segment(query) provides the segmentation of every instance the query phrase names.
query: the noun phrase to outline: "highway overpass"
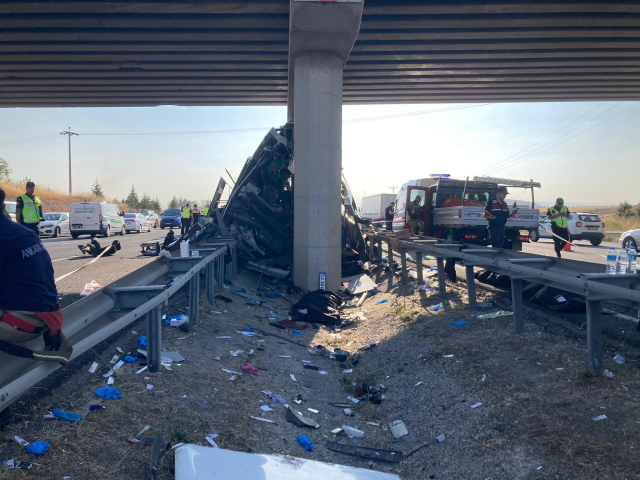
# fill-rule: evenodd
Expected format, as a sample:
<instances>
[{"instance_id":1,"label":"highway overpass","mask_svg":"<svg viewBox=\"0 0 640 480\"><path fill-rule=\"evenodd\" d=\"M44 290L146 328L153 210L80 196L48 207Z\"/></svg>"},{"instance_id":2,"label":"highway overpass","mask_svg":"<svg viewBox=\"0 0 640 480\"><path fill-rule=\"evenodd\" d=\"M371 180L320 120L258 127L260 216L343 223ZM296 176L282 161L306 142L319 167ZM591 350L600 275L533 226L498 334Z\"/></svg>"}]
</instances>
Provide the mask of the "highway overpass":
<instances>
[{"instance_id":1,"label":"highway overpass","mask_svg":"<svg viewBox=\"0 0 640 480\"><path fill-rule=\"evenodd\" d=\"M290 0L132 0L122 1L98 0L0 1L0 106L113 106L186 105L283 105L287 104ZM365 0L360 30L344 70L344 104L382 103L627 100L640 98L640 1L582 1Z\"/></svg>"},{"instance_id":2,"label":"highway overpass","mask_svg":"<svg viewBox=\"0 0 640 480\"><path fill-rule=\"evenodd\" d=\"M303 289L318 289L320 272L325 272L327 289L336 290L340 283L340 243L342 104L629 100L640 99L640 1L576 1L422 0L118 0L0 0L0 107L80 107L182 105L288 105L288 120L295 122L294 231L294 282Z\"/></svg>"}]
</instances>

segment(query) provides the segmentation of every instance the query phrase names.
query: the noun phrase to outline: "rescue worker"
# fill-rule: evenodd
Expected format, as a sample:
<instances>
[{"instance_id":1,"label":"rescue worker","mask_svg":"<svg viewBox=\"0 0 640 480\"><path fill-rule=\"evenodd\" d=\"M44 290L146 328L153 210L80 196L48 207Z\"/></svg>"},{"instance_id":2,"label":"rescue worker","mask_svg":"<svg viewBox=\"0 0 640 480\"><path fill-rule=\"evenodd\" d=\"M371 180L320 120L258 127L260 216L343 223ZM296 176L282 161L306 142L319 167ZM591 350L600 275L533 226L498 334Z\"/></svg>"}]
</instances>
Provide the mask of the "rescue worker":
<instances>
[{"instance_id":1,"label":"rescue worker","mask_svg":"<svg viewBox=\"0 0 640 480\"><path fill-rule=\"evenodd\" d=\"M181 215L181 235L185 235L189 231L193 217L189 202L182 208Z\"/></svg>"},{"instance_id":2,"label":"rescue worker","mask_svg":"<svg viewBox=\"0 0 640 480\"><path fill-rule=\"evenodd\" d=\"M207 217L209 212L209 206L207 206L203 208L202 212L202 216Z\"/></svg>"},{"instance_id":3,"label":"rescue worker","mask_svg":"<svg viewBox=\"0 0 640 480\"><path fill-rule=\"evenodd\" d=\"M570 217L570 213L568 209L564 204L564 200L561 198L557 198L554 206L549 208L547 214L548 217L551 222L552 232L555 236L553 237L554 245L554 249L558 258L561 258L561 251L569 240L569 235L567 219Z\"/></svg>"},{"instance_id":4,"label":"rescue worker","mask_svg":"<svg viewBox=\"0 0 640 480\"><path fill-rule=\"evenodd\" d=\"M483 213L483 218L487 219L489 224L488 227L492 247L497 248L504 248L506 239L506 224L509 217L513 217L517 212L517 207L513 212L509 213L509 208L505 200L508 191L506 187L501 186L497 188L496 197L488 202Z\"/></svg>"},{"instance_id":5,"label":"rescue worker","mask_svg":"<svg viewBox=\"0 0 640 480\"><path fill-rule=\"evenodd\" d=\"M413 202L408 203L406 210L408 218L407 224L408 224L410 232L413 234L419 234L421 227L424 234L424 223L422 219L422 206L421 204L422 200L422 196L417 196Z\"/></svg>"},{"instance_id":6,"label":"rescue worker","mask_svg":"<svg viewBox=\"0 0 640 480\"><path fill-rule=\"evenodd\" d=\"M30 181L26 183L26 193L17 197L16 208L16 222L26 227L31 230L39 236L39 222L44 218L41 205L41 199L34 194L35 190L35 186L34 182Z\"/></svg>"},{"instance_id":7,"label":"rescue worker","mask_svg":"<svg viewBox=\"0 0 640 480\"><path fill-rule=\"evenodd\" d=\"M193 208L192 209L193 223L194 225L198 223L198 220L201 214L201 212L197 204L194 204Z\"/></svg>"},{"instance_id":8,"label":"rescue worker","mask_svg":"<svg viewBox=\"0 0 640 480\"><path fill-rule=\"evenodd\" d=\"M35 360L57 362L65 366L70 358L72 350L61 331L63 320L62 311L59 304L52 263L49 254L33 231L15 222L10 221L4 214L5 208L5 193L0 187L0 350L11 355ZM43 336L44 349L35 351L18 345Z\"/></svg>"},{"instance_id":9,"label":"rescue worker","mask_svg":"<svg viewBox=\"0 0 640 480\"><path fill-rule=\"evenodd\" d=\"M388 231L392 231L392 227L395 211L395 202L391 201L388 207L386 207L385 212L386 230Z\"/></svg>"}]
</instances>

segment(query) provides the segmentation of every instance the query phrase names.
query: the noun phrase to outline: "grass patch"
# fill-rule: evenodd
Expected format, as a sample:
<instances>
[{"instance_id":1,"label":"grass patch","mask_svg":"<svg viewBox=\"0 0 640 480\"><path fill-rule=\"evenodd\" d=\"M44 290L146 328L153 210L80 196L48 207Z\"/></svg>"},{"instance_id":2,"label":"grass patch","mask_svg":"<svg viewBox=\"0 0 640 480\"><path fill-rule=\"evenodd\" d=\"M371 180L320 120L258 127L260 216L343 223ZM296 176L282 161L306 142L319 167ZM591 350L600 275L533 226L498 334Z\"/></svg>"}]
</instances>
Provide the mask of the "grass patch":
<instances>
[{"instance_id":1,"label":"grass patch","mask_svg":"<svg viewBox=\"0 0 640 480\"><path fill-rule=\"evenodd\" d=\"M400 302L397 296L394 303L396 303L395 307L395 316L404 322L409 322L413 320L416 313L417 313L412 307L411 302L408 307L407 304L406 299L402 299Z\"/></svg>"}]
</instances>

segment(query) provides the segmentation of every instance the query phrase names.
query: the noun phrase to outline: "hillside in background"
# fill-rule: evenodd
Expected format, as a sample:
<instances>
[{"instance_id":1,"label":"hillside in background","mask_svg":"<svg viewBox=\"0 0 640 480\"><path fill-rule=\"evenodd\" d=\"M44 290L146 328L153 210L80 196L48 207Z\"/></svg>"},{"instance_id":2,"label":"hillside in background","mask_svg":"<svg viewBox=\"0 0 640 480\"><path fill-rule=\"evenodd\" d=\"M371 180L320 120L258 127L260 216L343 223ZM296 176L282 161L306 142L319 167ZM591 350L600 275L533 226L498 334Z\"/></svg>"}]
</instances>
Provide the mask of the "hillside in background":
<instances>
[{"instance_id":1,"label":"hillside in background","mask_svg":"<svg viewBox=\"0 0 640 480\"><path fill-rule=\"evenodd\" d=\"M122 211L128 211L128 207L120 202L106 199L101 199L89 193L82 192L69 196L69 195L47 187L40 187L36 186L36 195L42 199L43 212L69 212L71 203L77 202L100 201L107 201L117 204ZM5 192L7 196L6 201L16 201L17 197L25 193L25 185L21 182L1 182L0 186Z\"/></svg>"}]
</instances>

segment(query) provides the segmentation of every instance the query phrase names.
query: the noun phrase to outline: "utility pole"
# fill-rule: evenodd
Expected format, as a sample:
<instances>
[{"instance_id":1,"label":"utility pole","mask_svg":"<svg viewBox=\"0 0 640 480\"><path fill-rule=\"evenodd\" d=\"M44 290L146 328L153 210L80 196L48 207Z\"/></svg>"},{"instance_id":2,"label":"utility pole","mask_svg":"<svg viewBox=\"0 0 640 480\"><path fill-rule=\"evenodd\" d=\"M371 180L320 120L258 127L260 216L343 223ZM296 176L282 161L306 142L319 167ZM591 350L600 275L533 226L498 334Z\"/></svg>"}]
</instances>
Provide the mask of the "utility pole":
<instances>
[{"instance_id":1,"label":"utility pole","mask_svg":"<svg viewBox=\"0 0 640 480\"><path fill-rule=\"evenodd\" d=\"M71 130L70 126L68 130L60 133L62 135L67 135L68 137L68 143L69 165L69 195L72 195L72 178L71 155L71 137L74 136L78 136L78 134L71 131Z\"/></svg>"},{"instance_id":2,"label":"utility pole","mask_svg":"<svg viewBox=\"0 0 640 480\"><path fill-rule=\"evenodd\" d=\"M399 187L397 186L389 186L388 188L392 189L392 194L395 194L395 189Z\"/></svg>"}]
</instances>

